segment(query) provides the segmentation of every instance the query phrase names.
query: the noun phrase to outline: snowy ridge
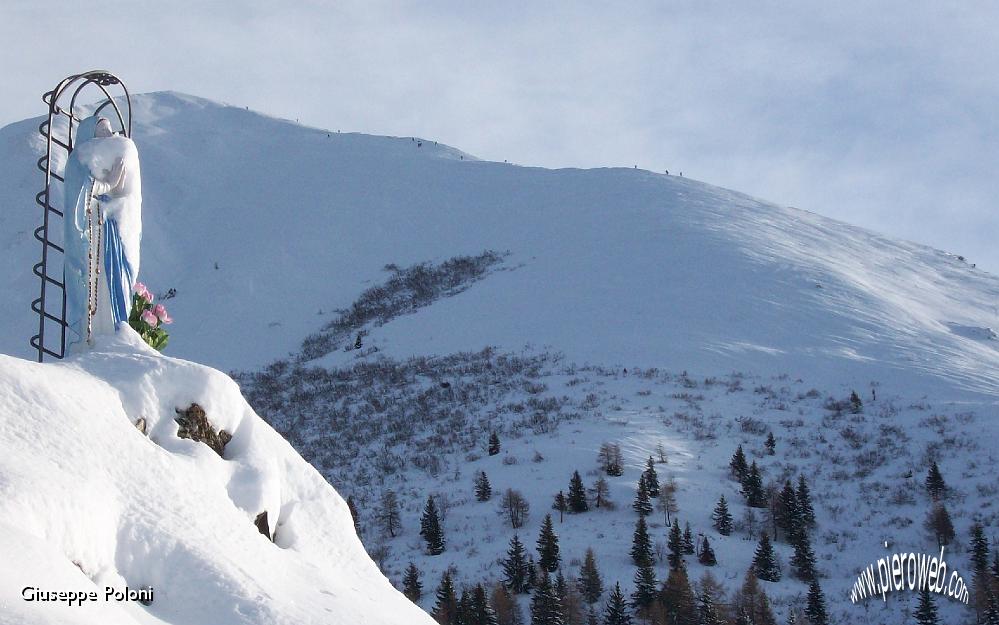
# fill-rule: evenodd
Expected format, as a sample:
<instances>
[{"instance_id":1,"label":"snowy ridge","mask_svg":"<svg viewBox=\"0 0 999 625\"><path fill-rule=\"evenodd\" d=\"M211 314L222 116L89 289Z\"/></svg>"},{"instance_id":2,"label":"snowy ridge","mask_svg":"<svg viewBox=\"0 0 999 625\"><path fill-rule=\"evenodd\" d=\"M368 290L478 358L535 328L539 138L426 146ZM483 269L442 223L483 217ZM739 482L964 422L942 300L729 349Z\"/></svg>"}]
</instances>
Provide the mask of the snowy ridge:
<instances>
[{"instance_id":1,"label":"snowy ridge","mask_svg":"<svg viewBox=\"0 0 999 625\"><path fill-rule=\"evenodd\" d=\"M4 564L0 573L0 624L23 625L38 623L207 623L286 624L343 622L380 624L431 622L424 614L393 589L362 550L345 503L288 444L252 412L229 377L207 367L158 355L129 332L123 340L61 363L36 364L0 355L0 538ZM202 443L176 438L175 409L202 404L213 425L233 434L223 459ZM28 585L51 591L98 591L100 600L79 606L23 601L20 590ZM104 602L104 587L154 587L153 604ZM275 545L252 524L257 514L267 510ZM140 417L147 419L148 438L132 424Z\"/></svg>"},{"instance_id":2,"label":"snowy ridge","mask_svg":"<svg viewBox=\"0 0 999 625\"><path fill-rule=\"evenodd\" d=\"M365 288L384 279L385 264L409 265L494 250L506 250L518 271L494 277L469 292L394 322L368 339L385 354L402 357L478 350L489 344L515 351L527 343L552 346L574 361L670 367L709 375L737 369L779 374L790 369L813 379L836 379L861 387L876 379L956 396L969 392L994 396L999 387L999 351L988 330L998 326L999 280L950 254L883 236L796 209L781 207L692 180L631 169L551 170L458 158L460 152L425 141L321 131L178 93L135 96L135 137L143 164L143 280L158 292L177 289L171 308L178 323L170 353L229 370L257 367L298 348L303 338L326 324L330 310L347 308ZM0 277L2 291L0 352L29 356L26 340L36 325L28 305L38 287L29 270L39 251L29 232L36 224L36 119L0 129L0 186L12 209L0 213L0 253L12 271Z\"/></svg>"}]
</instances>

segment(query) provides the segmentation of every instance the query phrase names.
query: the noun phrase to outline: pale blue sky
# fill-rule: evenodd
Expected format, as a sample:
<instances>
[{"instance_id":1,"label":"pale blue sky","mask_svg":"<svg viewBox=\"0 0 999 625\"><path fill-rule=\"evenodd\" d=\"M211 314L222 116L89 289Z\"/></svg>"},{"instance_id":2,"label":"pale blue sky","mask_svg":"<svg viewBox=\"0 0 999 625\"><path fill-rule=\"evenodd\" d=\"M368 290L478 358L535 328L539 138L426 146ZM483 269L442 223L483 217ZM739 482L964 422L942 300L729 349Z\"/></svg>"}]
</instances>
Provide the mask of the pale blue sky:
<instances>
[{"instance_id":1,"label":"pale blue sky","mask_svg":"<svg viewBox=\"0 0 999 625\"><path fill-rule=\"evenodd\" d=\"M66 74L101 66L119 74L134 92L170 89L245 106L317 126L378 134L417 135L435 139L488 159L552 167L633 166L675 172L946 249L999 272L996 201L999 197L999 71L999 2L962 2L957 9L938 2L756 2L590 3L296 2L92 2L82 17L79 3L6 0L0 8L0 28L5 72L0 125L43 113L39 95Z\"/></svg>"}]
</instances>

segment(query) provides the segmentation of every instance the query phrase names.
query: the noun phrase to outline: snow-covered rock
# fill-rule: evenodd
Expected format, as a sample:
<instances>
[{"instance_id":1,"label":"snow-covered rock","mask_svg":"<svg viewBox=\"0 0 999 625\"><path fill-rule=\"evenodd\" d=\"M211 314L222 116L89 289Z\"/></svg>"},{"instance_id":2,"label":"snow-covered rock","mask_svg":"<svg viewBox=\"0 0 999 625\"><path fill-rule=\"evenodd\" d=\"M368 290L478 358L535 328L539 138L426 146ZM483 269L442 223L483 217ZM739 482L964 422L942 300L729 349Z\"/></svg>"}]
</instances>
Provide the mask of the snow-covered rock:
<instances>
[{"instance_id":1,"label":"snow-covered rock","mask_svg":"<svg viewBox=\"0 0 999 625\"><path fill-rule=\"evenodd\" d=\"M391 586L363 551L345 503L313 468L249 408L231 378L211 368L157 354L127 329L120 339L62 362L39 364L0 354L0 623L14 625L69 623L274 624L331 623L412 624L432 621ZM203 443L177 438L176 410L195 402L203 406L212 424L233 434L222 458ZM74 606L64 601L25 601L26 586L49 592L96 592L98 599ZM104 599L106 586L119 590L153 587L152 604ZM271 542L253 525L257 514L266 510L276 542ZM141 417L147 421L147 436L133 425Z\"/></svg>"}]
</instances>

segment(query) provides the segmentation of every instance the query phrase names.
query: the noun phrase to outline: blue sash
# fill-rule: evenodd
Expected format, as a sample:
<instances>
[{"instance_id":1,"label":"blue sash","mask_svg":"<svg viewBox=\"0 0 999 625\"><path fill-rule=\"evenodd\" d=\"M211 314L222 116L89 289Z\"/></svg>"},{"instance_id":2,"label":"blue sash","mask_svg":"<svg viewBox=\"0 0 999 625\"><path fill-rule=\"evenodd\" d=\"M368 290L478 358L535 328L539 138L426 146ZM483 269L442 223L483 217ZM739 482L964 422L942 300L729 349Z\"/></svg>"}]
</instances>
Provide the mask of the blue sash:
<instances>
[{"instance_id":1,"label":"blue sash","mask_svg":"<svg viewBox=\"0 0 999 625\"><path fill-rule=\"evenodd\" d=\"M133 282L132 268L125 257L116 219L110 218L105 220L103 229L105 278L109 289L111 311L115 329L119 329L121 323L127 323L132 301L131 295Z\"/></svg>"}]
</instances>

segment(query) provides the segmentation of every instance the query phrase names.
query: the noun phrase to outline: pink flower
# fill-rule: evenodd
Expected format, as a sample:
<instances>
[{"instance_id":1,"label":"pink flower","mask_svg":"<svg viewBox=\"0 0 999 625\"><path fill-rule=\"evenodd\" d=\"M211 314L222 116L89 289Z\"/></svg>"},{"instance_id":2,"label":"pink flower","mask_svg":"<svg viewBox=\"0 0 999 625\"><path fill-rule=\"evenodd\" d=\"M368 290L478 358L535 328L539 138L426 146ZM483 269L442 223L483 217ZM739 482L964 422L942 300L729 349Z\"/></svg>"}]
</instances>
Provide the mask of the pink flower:
<instances>
[{"instance_id":1,"label":"pink flower","mask_svg":"<svg viewBox=\"0 0 999 625\"><path fill-rule=\"evenodd\" d=\"M136 282L133 288L134 292L140 297L146 300L151 303L155 297L153 295L144 284L140 282Z\"/></svg>"},{"instance_id":2,"label":"pink flower","mask_svg":"<svg viewBox=\"0 0 999 625\"><path fill-rule=\"evenodd\" d=\"M164 324L172 324L172 319L169 315L165 307L161 304L156 304L152 310L153 314L158 318L158 320Z\"/></svg>"},{"instance_id":3,"label":"pink flower","mask_svg":"<svg viewBox=\"0 0 999 625\"><path fill-rule=\"evenodd\" d=\"M155 328L158 324L158 317L149 310L146 310L141 313L140 318L151 327Z\"/></svg>"}]
</instances>

